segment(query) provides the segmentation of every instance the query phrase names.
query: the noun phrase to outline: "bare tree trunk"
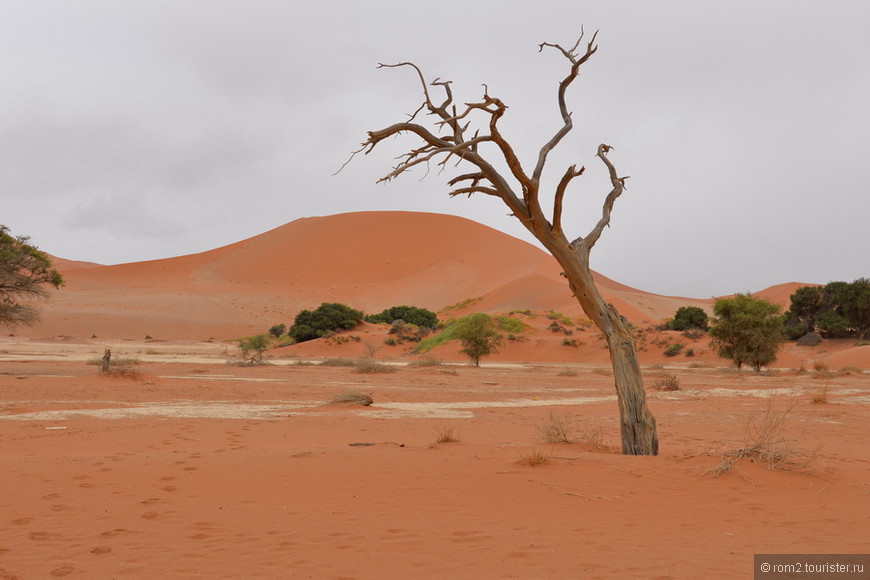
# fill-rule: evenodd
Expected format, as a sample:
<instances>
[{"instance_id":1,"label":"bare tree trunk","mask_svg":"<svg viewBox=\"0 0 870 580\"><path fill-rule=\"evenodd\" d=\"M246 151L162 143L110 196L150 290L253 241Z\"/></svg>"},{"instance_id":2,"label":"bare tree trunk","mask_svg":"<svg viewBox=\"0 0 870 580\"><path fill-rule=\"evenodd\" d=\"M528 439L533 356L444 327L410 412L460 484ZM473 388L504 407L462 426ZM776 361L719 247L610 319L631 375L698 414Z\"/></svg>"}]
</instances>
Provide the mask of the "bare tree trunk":
<instances>
[{"instance_id":1,"label":"bare tree trunk","mask_svg":"<svg viewBox=\"0 0 870 580\"><path fill-rule=\"evenodd\" d=\"M443 168L451 161L475 167L474 171L456 176L448 182L451 196L481 194L500 198L518 220L545 246L561 265L574 295L589 318L605 335L609 348L620 412L623 454L654 455L659 451L655 419L647 407L642 375L628 322L599 294L589 264L589 253L609 224L614 202L624 192L626 177L618 174L608 155L612 147L600 143L597 156L608 170L612 189L603 202L601 217L587 235L569 242L562 230L563 199L571 182L584 173L586 167L569 166L556 186L550 221L541 208L539 190L549 154L573 128L573 121L565 99L567 89L577 77L580 69L597 50L596 33L581 52L581 42L584 36L582 29L579 39L570 49L557 44L542 43L539 49L552 48L561 53L571 64L570 71L559 84L558 103L563 124L540 149L534 169L527 173L510 144L501 133L498 124L508 108L501 100L490 95L485 84L483 98L477 102L466 102L462 111L455 105L450 82L437 79L428 85L421 70L411 62L378 66L387 68L410 67L415 71L420 81L424 97L423 104L406 120L377 131L369 131L367 140L350 156L370 152L384 139L404 133L413 134L423 143L398 157L399 163L378 182L388 181L418 166L426 168L438 159L437 166ZM432 100L428 86L438 86L445 94L445 100L439 104ZM428 126L414 120L423 111L439 119ZM497 169L489 160L490 154L506 167L509 174ZM487 123L479 127L472 127L475 116L482 116Z\"/></svg>"},{"instance_id":2,"label":"bare tree trunk","mask_svg":"<svg viewBox=\"0 0 870 580\"><path fill-rule=\"evenodd\" d=\"M583 310L590 319L604 334L607 341L620 411L621 435L623 455L658 455L658 442L656 420L647 407L642 374L633 337L628 323L615 308L604 300L595 284L588 260L588 254L563 238L560 242L549 235L547 247L563 268L571 289Z\"/></svg>"}]
</instances>

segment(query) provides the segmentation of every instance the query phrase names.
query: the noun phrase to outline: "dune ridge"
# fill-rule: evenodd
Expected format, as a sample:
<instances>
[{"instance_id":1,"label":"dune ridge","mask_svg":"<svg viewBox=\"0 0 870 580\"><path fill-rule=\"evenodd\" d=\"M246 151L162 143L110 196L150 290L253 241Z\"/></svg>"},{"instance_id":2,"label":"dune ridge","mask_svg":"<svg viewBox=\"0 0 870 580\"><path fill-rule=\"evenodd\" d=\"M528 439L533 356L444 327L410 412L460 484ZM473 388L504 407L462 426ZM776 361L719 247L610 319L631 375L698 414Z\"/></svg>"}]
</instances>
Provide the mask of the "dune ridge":
<instances>
[{"instance_id":1,"label":"dune ridge","mask_svg":"<svg viewBox=\"0 0 870 580\"><path fill-rule=\"evenodd\" d=\"M533 245L468 219L440 214L393 211L371 211L299 219L249 239L200 253L157 260L108 266L58 259L56 264L68 283L43 305L43 321L22 333L31 336L61 335L115 337L148 335L179 339L238 336L258 332L277 322L290 322L300 309L315 307L322 302L339 301L371 313L401 303L438 310L469 298L481 298L475 308L497 313L514 309L557 310L571 316L583 316L553 258ZM713 301L662 296L637 290L595 273L603 296L634 322L654 321L671 316L680 305L696 305L708 308Z\"/></svg>"}]
</instances>

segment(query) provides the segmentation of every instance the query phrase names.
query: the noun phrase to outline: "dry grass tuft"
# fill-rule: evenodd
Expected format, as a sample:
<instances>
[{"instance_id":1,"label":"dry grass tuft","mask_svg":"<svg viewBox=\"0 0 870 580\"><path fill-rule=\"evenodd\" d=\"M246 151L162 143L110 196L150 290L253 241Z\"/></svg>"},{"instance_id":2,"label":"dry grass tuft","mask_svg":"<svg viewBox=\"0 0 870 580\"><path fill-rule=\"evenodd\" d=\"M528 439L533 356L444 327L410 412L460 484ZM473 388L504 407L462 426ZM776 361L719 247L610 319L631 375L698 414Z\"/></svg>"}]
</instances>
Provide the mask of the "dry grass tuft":
<instances>
[{"instance_id":1,"label":"dry grass tuft","mask_svg":"<svg viewBox=\"0 0 870 580\"><path fill-rule=\"evenodd\" d=\"M722 475L736 468L736 463L743 458L765 465L768 469L786 471L809 471L817 459L818 449L806 454L797 447L797 441L785 437L785 432L789 417L795 405L794 401L784 409L774 409L774 400L770 399L763 413L759 416L755 415L749 419L745 432L743 445L739 448L725 453L721 463L708 472L717 475Z\"/></svg>"},{"instance_id":2,"label":"dry grass tuft","mask_svg":"<svg viewBox=\"0 0 870 580\"><path fill-rule=\"evenodd\" d=\"M539 447L533 449L521 452L515 462L520 465L531 466L535 466L548 464L550 460L549 454L543 449Z\"/></svg>"},{"instance_id":3,"label":"dry grass tuft","mask_svg":"<svg viewBox=\"0 0 870 580\"><path fill-rule=\"evenodd\" d=\"M456 434L453 426L444 424L436 428L436 435L435 444L443 444L459 442L459 440Z\"/></svg>"},{"instance_id":4,"label":"dry grass tuft","mask_svg":"<svg viewBox=\"0 0 870 580\"><path fill-rule=\"evenodd\" d=\"M373 404L373 400L370 395L357 391L347 391L339 395L326 402L331 405L336 404L352 405L369 406Z\"/></svg>"},{"instance_id":5,"label":"dry grass tuft","mask_svg":"<svg viewBox=\"0 0 870 580\"><path fill-rule=\"evenodd\" d=\"M542 441L546 443L571 443L572 420L565 415L557 414L551 411L546 422L538 426L538 432Z\"/></svg>"},{"instance_id":6,"label":"dry grass tuft","mask_svg":"<svg viewBox=\"0 0 870 580\"><path fill-rule=\"evenodd\" d=\"M811 402L814 404L824 404L828 403L828 387L827 386L820 388L811 393Z\"/></svg>"},{"instance_id":7,"label":"dry grass tuft","mask_svg":"<svg viewBox=\"0 0 870 580\"><path fill-rule=\"evenodd\" d=\"M604 444L603 437L604 430L601 426L589 427L584 426L583 428L579 429L578 436L578 440L595 447L606 448L609 446Z\"/></svg>"},{"instance_id":8,"label":"dry grass tuft","mask_svg":"<svg viewBox=\"0 0 870 580\"><path fill-rule=\"evenodd\" d=\"M352 367L356 364L354 360L349 358L341 357L335 358L327 358L318 364L321 366L334 367Z\"/></svg>"},{"instance_id":9,"label":"dry grass tuft","mask_svg":"<svg viewBox=\"0 0 870 580\"><path fill-rule=\"evenodd\" d=\"M427 354L415 359L411 360L408 364L408 366L413 367L432 367L439 366L443 363L440 360L431 355Z\"/></svg>"},{"instance_id":10,"label":"dry grass tuft","mask_svg":"<svg viewBox=\"0 0 870 580\"><path fill-rule=\"evenodd\" d=\"M652 389L659 391L675 391L680 390L680 381L676 375L671 374L662 376L652 384Z\"/></svg>"},{"instance_id":11,"label":"dry grass tuft","mask_svg":"<svg viewBox=\"0 0 870 580\"><path fill-rule=\"evenodd\" d=\"M364 374L385 373L392 373L397 371L396 367L382 363L371 357L363 357L358 359L354 364L354 368L355 372Z\"/></svg>"}]
</instances>

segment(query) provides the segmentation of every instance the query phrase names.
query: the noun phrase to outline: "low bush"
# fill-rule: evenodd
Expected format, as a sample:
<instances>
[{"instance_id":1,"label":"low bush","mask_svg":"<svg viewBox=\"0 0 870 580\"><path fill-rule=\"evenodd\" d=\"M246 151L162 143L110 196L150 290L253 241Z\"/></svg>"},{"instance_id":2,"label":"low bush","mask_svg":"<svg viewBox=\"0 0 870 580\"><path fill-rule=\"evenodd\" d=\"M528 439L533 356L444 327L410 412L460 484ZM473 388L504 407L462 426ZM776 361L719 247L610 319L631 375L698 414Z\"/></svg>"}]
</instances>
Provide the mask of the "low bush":
<instances>
[{"instance_id":1,"label":"low bush","mask_svg":"<svg viewBox=\"0 0 870 580\"><path fill-rule=\"evenodd\" d=\"M362 357L354 363L355 372L364 374L385 373L391 373L396 372L396 368L397 367L380 362L373 358L369 357Z\"/></svg>"},{"instance_id":2,"label":"low bush","mask_svg":"<svg viewBox=\"0 0 870 580\"><path fill-rule=\"evenodd\" d=\"M293 325L289 331L289 335L297 342L302 342L332 335L335 331L352 329L361 323L363 319L363 313L343 304L335 303L323 303L316 309L312 311L306 310L301 311L296 317Z\"/></svg>"},{"instance_id":3,"label":"low bush","mask_svg":"<svg viewBox=\"0 0 870 580\"><path fill-rule=\"evenodd\" d=\"M279 338L287 332L287 328L285 324L281 323L282 324L276 324L269 328L268 333L277 338Z\"/></svg>"},{"instance_id":4,"label":"low bush","mask_svg":"<svg viewBox=\"0 0 870 580\"><path fill-rule=\"evenodd\" d=\"M684 345L680 343L675 343L668 346L664 351L663 355L670 357L674 357L678 355L684 349Z\"/></svg>"},{"instance_id":5,"label":"low bush","mask_svg":"<svg viewBox=\"0 0 870 580\"><path fill-rule=\"evenodd\" d=\"M709 318L706 312L701 307L685 306L678 309L673 319L667 325L669 330L684 331L691 329L696 329L702 331L707 331Z\"/></svg>"},{"instance_id":6,"label":"low bush","mask_svg":"<svg viewBox=\"0 0 870 580\"><path fill-rule=\"evenodd\" d=\"M652 388L659 391L675 391L680 390L680 380L674 375L664 375L652 383Z\"/></svg>"},{"instance_id":7,"label":"low bush","mask_svg":"<svg viewBox=\"0 0 870 580\"><path fill-rule=\"evenodd\" d=\"M418 327L432 329L438 325L438 319L436 314L424 308L409 306L395 306L386 309L379 313L365 316L365 321L370 323L379 324L391 324L398 320Z\"/></svg>"},{"instance_id":8,"label":"low bush","mask_svg":"<svg viewBox=\"0 0 870 580\"><path fill-rule=\"evenodd\" d=\"M264 352L270 347L270 341L268 335L264 334L260 334L238 340L238 345L242 355L242 362L253 365L262 362Z\"/></svg>"}]
</instances>

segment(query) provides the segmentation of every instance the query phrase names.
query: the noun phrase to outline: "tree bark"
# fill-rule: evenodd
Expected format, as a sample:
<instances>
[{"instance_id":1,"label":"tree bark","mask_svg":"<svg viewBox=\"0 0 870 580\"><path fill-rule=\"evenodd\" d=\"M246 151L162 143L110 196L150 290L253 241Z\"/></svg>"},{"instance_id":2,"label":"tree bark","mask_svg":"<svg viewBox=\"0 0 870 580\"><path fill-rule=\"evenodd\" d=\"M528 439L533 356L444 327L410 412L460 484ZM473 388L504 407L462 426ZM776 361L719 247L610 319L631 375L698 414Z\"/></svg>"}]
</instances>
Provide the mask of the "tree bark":
<instances>
[{"instance_id":1,"label":"tree bark","mask_svg":"<svg viewBox=\"0 0 870 580\"><path fill-rule=\"evenodd\" d=\"M622 450L625 455L658 455L658 442L656 421L647 406L642 374L633 337L628 323L611 304L607 303L601 295L595 283L589 263L589 254L574 244L569 244L563 235L547 235L543 232L537 233L533 231L563 268L570 287L580 306L593 323L604 333L608 345L619 407L620 415Z\"/></svg>"}]
</instances>

